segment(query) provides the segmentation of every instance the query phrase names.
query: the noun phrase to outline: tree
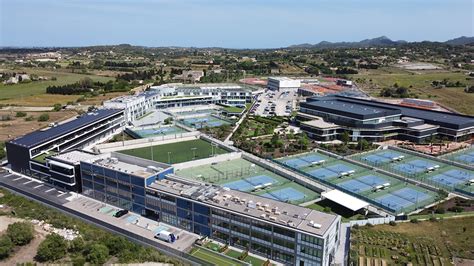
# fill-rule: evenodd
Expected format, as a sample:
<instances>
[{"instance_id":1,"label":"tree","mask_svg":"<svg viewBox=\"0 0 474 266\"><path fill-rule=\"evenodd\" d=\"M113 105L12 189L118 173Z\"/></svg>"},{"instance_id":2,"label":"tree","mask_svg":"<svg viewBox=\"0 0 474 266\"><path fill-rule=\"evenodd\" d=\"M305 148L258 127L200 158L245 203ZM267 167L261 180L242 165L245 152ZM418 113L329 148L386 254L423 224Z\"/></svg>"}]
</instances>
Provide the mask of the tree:
<instances>
[{"instance_id":1,"label":"tree","mask_svg":"<svg viewBox=\"0 0 474 266\"><path fill-rule=\"evenodd\" d=\"M67 247L67 243L65 239L61 236L54 233L47 236L45 240L39 245L36 256L37 260L42 262L51 261L55 261L62 258L66 255Z\"/></svg>"},{"instance_id":2,"label":"tree","mask_svg":"<svg viewBox=\"0 0 474 266\"><path fill-rule=\"evenodd\" d=\"M14 246L14 245L10 238L6 235L2 235L1 237L0 235L0 260L8 257L10 254Z\"/></svg>"},{"instance_id":3,"label":"tree","mask_svg":"<svg viewBox=\"0 0 474 266\"><path fill-rule=\"evenodd\" d=\"M20 111L16 113L16 117L26 117L27 115L27 113L26 112L22 112Z\"/></svg>"},{"instance_id":4,"label":"tree","mask_svg":"<svg viewBox=\"0 0 474 266\"><path fill-rule=\"evenodd\" d=\"M368 141L364 139L360 139L357 145L357 148L361 150L367 150L370 146L369 142Z\"/></svg>"},{"instance_id":5,"label":"tree","mask_svg":"<svg viewBox=\"0 0 474 266\"><path fill-rule=\"evenodd\" d=\"M167 117L169 118L164 119L164 124L166 125L170 125L172 123L173 119L172 117Z\"/></svg>"},{"instance_id":6,"label":"tree","mask_svg":"<svg viewBox=\"0 0 474 266\"><path fill-rule=\"evenodd\" d=\"M49 114L43 113L45 114L41 114L38 118L38 121L41 122L48 121L50 117L49 118Z\"/></svg>"},{"instance_id":7,"label":"tree","mask_svg":"<svg viewBox=\"0 0 474 266\"><path fill-rule=\"evenodd\" d=\"M341 141L345 144L347 144L350 140L350 136L348 132L349 131L344 131L341 136Z\"/></svg>"},{"instance_id":8,"label":"tree","mask_svg":"<svg viewBox=\"0 0 474 266\"><path fill-rule=\"evenodd\" d=\"M7 235L15 245L19 245L20 246L28 244L34 237L34 231L33 226L31 223L25 222L15 222L17 223L10 224L7 229Z\"/></svg>"},{"instance_id":9,"label":"tree","mask_svg":"<svg viewBox=\"0 0 474 266\"><path fill-rule=\"evenodd\" d=\"M125 250L129 250L133 248L133 244L123 237L119 236L113 236L109 238L108 238L106 242L106 245L109 251L110 256L111 255L116 255L122 251Z\"/></svg>"},{"instance_id":10,"label":"tree","mask_svg":"<svg viewBox=\"0 0 474 266\"><path fill-rule=\"evenodd\" d=\"M71 241L70 240L69 246L68 248L69 252L80 252L84 249L85 245L85 243L82 237L76 237L76 238Z\"/></svg>"},{"instance_id":11,"label":"tree","mask_svg":"<svg viewBox=\"0 0 474 266\"><path fill-rule=\"evenodd\" d=\"M91 263L94 264L104 264L107 260L109 256L109 250L106 245L100 244L91 244L86 250L86 260Z\"/></svg>"},{"instance_id":12,"label":"tree","mask_svg":"<svg viewBox=\"0 0 474 266\"><path fill-rule=\"evenodd\" d=\"M53 110L56 111L56 112L61 110L62 109L62 105L58 103L53 105Z\"/></svg>"},{"instance_id":13,"label":"tree","mask_svg":"<svg viewBox=\"0 0 474 266\"><path fill-rule=\"evenodd\" d=\"M303 132L299 138L298 143L300 147L300 148L305 150L307 149L309 144L309 140L306 134L304 133Z\"/></svg>"}]
</instances>

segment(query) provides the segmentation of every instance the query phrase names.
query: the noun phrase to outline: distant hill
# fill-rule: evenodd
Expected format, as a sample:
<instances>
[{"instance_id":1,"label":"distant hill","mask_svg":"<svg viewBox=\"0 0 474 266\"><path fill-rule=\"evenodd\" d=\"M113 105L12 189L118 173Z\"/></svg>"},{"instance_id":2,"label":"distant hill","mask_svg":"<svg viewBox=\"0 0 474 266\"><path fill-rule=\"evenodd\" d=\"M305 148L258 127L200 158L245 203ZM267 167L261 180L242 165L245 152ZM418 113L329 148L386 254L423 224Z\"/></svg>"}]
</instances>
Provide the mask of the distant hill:
<instances>
[{"instance_id":1,"label":"distant hill","mask_svg":"<svg viewBox=\"0 0 474 266\"><path fill-rule=\"evenodd\" d=\"M372 47L395 46L405 44L409 43L409 42L402 40L395 41L385 36L375 38L367 39L357 42L334 42L322 41L316 44L310 44L308 43L289 46L288 48L359 48ZM474 43L474 37L469 37L463 36L458 38L457 38L444 42L445 44L454 45L464 45Z\"/></svg>"},{"instance_id":2,"label":"distant hill","mask_svg":"<svg viewBox=\"0 0 474 266\"><path fill-rule=\"evenodd\" d=\"M470 37L463 36L449 40L445 42L446 44L455 45L462 45L473 44L474 42L474 37Z\"/></svg>"}]
</instances>

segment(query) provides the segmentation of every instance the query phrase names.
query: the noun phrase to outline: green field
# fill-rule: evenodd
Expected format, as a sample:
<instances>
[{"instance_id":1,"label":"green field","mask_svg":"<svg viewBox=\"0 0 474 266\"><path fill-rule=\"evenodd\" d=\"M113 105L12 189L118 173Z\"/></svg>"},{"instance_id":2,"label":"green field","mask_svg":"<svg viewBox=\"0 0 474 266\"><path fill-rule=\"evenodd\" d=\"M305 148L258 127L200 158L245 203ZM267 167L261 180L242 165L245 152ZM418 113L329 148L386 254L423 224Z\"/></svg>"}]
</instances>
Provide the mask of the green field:
<instances>
[{"instance_id":1,"label":"green field","mask_svg":"<svg viewBox=\"0 0 474 266\"><path fill-rule=\"evenodd\" d=\"M199 139L195 140L187 141L153 146L120 151L122 153L146 159L152 159L155 161L174 164L184 162L200 159L208 158L215 154L224 154L229 152L219 147L213 147L209 142ZM153 158L151 156L153 150Z\"/></svg>"},{"instance_id":2,"label":"green field","mask_svg":"<svg viewBox=\"0 0 474 266\"><path fill-rule=\"evenodd\" d=\"M351 230L351 238L350 261L355 265L370 265L369 262L373 265L379 265L383 261L386 263L381 265L406 265L406 263L410 263L414 265L452 265L451 258L456 257L470 259L474 259L474 254L472 251L472 240L474 237L474 230L471 230L474 222L474 217L467 217L463 218L455 218L436 221L429 221L414 223L398 223L394 226L386 225L366 226Z\"/></svg>"},{"instance_id":3,"label":"green field","mask_svg":"<svg viewBox=\"0 0 474 266\"><path fill-rule=\"evenodd\" d=\"M201 259L213 264L217 266L226 265L232 266L233 265L237 266L240 265L247 265L244 263L240 263L237 261L232 260L226 257L219 254L203 248L195 248L189 253L193 256Z\"/></svg>"},{"instance_id":4,"label":"green field","mask_svg":"<svg viewBox=\"0 0 474 266\"><path fill-rule=\"evenodd\" d=\"M46 77L50 80L42 81L34 81L27 83L23 83L11 85L6 85L0 82L0 103L6 100L18 99L23 97L27 97L46 93L46 87L56 85L62 85L74 83L84 78L88 77L95 81L105 82L114 79L111 77L107 77L91 75L73 73L56 71L44 70L37 70L23 69L15 71L24 71L30 74L37 74L37 75ZM52 77L56 77L57 80L51 80ZM12 101L8 101L9 103Z\"/></svg>"}]
</instances>

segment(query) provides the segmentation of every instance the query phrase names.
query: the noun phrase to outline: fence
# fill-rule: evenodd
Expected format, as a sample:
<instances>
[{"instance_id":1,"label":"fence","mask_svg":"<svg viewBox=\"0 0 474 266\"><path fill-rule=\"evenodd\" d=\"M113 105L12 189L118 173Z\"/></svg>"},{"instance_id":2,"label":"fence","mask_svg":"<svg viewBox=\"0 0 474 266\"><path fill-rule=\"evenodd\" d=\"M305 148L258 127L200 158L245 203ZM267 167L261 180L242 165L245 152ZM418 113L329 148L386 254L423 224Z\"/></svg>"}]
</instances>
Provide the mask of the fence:
<instances>
[{"instance_id":1,"label":"fence","mask_svg":"<svg viewBox=\"0 0 474 266\"><path fill-rule=\"evenodd\" d=\"M156 145L172 143L190 140L196 139L200 136L200 132L191 132L181 133L174 135L166 135L159 137L154 137L146 138L108 143L97 145L94 149L97 151L102 153L127 149L136 148L140 148L150 146L150 144Z\"/></svg>"},{"instance_id":2,"label":"fence","mask_svg":"<svg viewBox=\"0 0 474 266\"><path fill-rule=\"evenodd\" d=\"M351 227L355 225L363 226L367 224L377 225L380 224L386 224L392 222L390 221L395 221L395 216L390 216L388 217L375 218L371 218L364 220L354 220L349 222Z\"/></svg>"},{"instance_id":3,"label":"fence","mask_svg":"<svg viewBox=\"0 0 474 266\"><path fill-rule=\"evenodd\" d=\"M173 166L175 170L179 170L187 168L195 167L203 165L209 165L213 163L223 162L224 161L236 159L241 158L241 153L233 152L230 153L218 155L214 157L201 159L192 161L175 164Z\"/></svg>"}]
</instances>

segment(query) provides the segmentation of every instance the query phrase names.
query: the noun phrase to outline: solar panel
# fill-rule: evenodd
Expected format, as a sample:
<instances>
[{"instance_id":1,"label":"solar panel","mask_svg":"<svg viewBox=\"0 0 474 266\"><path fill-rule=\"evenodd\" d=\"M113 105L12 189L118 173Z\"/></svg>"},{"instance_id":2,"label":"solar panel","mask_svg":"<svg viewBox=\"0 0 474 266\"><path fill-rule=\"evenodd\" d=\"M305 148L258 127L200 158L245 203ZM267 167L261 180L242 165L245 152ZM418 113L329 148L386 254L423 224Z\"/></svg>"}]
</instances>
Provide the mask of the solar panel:
<instances>
[{"instance_id":1,"label":"solar panel","mask_svg":"<svg viewBox=\"0 0 474 266\"><path fill-rule=\"evenodd\" d=\"M88 113L68 122L59 125L46 130L38 130L13 140L10 142L12 143L24 146L29 148L42 143L56 138L87 125L123 111L124 110L118 109L102 109L94 111L93 113Z\"/></svg>"}]
</instances>

